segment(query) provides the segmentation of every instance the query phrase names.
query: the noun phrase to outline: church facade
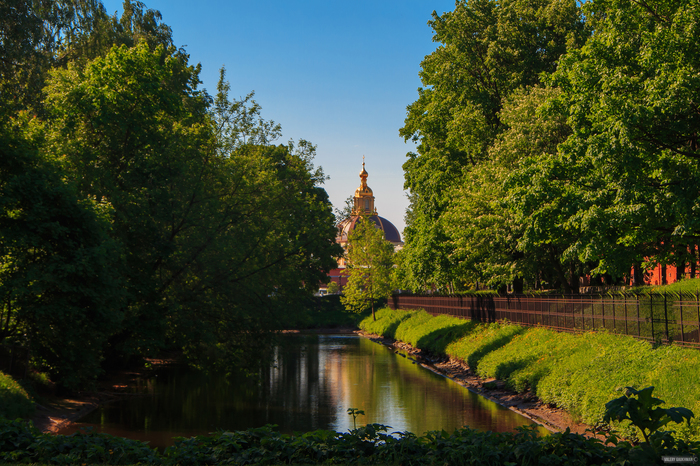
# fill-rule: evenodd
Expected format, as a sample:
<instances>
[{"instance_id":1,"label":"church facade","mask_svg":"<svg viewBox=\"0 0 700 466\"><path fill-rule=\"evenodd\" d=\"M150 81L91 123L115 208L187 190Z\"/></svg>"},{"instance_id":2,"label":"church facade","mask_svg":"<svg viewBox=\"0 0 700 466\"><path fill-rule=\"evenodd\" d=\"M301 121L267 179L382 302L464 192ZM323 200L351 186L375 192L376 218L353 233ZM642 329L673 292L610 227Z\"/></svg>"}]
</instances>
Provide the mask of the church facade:
<instances>
[{"instance_id":1,"label":"church facade","mask_svg":"<svg viewBox=\"0 0 700 466\"><path fill-rule=\"evenodd\" d=\"M397 228L387 219L378 215L375 205L375 198L372 190L367 183L368 173L365 168L365 164L363 161L362 170L359 175L361 182L360 186L357 188L353 197L353 208L349 217L342 221L337 225L338 233L336 240L345 250L347 247L348 237L355 227L360 218L364 217L375 223L376 227L384 233L384 238L393 244L396 250L403 247L401 236ZM347 278L342 272L346 268L345 259L341 258L338 262L338 267L329 272L330 280L337 283L341 291L347 282ZM325 291L322 286L321 291Z\"/></svg>"}]
</instances>

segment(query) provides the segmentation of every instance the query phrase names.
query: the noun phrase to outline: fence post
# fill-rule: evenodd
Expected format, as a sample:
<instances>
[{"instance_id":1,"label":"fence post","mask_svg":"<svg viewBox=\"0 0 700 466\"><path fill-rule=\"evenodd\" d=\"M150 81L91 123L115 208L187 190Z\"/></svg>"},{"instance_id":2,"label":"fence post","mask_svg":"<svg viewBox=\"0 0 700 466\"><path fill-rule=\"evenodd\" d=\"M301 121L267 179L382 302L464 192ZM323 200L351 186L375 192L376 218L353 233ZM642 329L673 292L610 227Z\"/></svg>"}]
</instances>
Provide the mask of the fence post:
<instances>
[{"instance_id":1,"label":"fence post","mask_svg":"<svg viewBox=\"0 0 700 466\"><path fill-rule=\"evenodd\" d=\"M679 294L679 300L680 308L679 313L680 311L680 318L681 336L681 340L684 344L685 342L684 334L683 315L683 300Z\"/></svg>"},{"instance_id":2,"label":"fence post","mask_svg":"<svg viewBox=\"0 0 700 466\"><path fill-rule=\"evenodd\" d=\"M626 295L622 295L624 296L624 307L625 331L625 335L628 335L628 320L627 316L628 316L627 310Z\"/></svg>"},{"instance_id":3,"label":"fence post","mask_svg":"<svg viewBox=\"0 0 700 466\"><path fill-rule=\"evenodd\" d=\"M653 294L649 294L650 300L650 310L651 330L651 337L653 341L655 341L654 322L654 313L653 298Z\"/></svg>"},{"instance_id":4,"label":"fence post","mask_svg":"<svg viewBox=\"0 0 700 466\"><path fill-rule=\"evenodd\" d=\"M668 325L667 304L667 292L663 292L664 300L664 307L665 335L666 341L669 342Z\"/></svg>"},{"instance_id":5,"label":"fence post","mask_svg":"<svg viewBox=\"0 0 700 466\"><path fill-rule=\"evenodd\" d=\"M698 318L697 324L698 336L698 340L696 343L700 344L700 290L699 290L697 291L696 292L696 302L697 320Z\"/></svg>"},{"instance_id":6,"label":"fence post","mask_svg":"<svg viewBox=\"0 0 700 466\"><path fill-rule=\"evenodd\" d=\"M641 330L640 313L640 309L639 294L635 295L636 300L637 318L637 323L638 337L641 336Z\"/></svg>"}]
</instances>

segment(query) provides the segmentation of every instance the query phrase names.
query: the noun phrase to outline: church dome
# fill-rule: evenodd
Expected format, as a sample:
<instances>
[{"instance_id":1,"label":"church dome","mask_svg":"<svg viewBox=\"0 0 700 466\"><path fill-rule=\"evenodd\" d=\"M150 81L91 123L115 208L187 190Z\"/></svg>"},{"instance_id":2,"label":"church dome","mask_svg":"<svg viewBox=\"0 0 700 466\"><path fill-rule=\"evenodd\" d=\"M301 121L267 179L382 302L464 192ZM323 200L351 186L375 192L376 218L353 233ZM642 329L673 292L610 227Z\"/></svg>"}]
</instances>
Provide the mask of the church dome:
<instances>
[{"instance_id":1,"label":"church dome","mask_svg":"<svg viewBox=\"0 0 700 466\"><path fill-rule=\"evenodd\" d=\"M396 246L402 245L401 237L397 228L387 219L378 215L375 206L375 199L372 190L367 184L368 173L365 169L365 164L363 160L363 168L359 175L361 179L361 185L356 189L353 201L354 202L351 216L338 224L338 233L337 242L342 245L348 244L348 236L354 229L359 219L364 216L375 223L376 227L384 232L385 239Z\"/></svg>"},{"instance_id":2,"label":"church dome","mask_svg":"<svg viewBox=\"0 0 700 466\"><path fill-rule=\"evenodd\" d=\"M390 221L383 217L377 215L373 215L367 218L375 223L376 227L384 232L385 239L395 245L403 244L398 230ZM354 229L361 216L354 215L338 223L338 233L337 242L341 244L346 244L348 241L348 236Z\"/></svg>"}]
</instances>

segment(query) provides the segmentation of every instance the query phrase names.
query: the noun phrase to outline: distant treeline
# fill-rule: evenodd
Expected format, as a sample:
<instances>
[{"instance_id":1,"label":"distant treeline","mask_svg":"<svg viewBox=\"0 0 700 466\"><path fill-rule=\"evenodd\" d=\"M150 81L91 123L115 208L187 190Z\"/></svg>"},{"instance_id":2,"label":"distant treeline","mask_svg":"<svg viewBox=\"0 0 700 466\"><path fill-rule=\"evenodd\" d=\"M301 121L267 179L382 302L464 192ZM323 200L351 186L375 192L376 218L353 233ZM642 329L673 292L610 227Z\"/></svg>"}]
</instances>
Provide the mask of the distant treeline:
<instances>
[{"instance_id":1,"label":"distant treeline","mask_svg":"<svg viewBox=\"0 0 700 466\"><path fill-rule=\"evenodd\" d=\"M279 125L263 119L251 93L242 100L231 100L223 68L215 97L198 88L200 67L190 65L188 54L174 45L170 28L140 2L125 1L123 16L109 16L100 1L13 0L0 4L0 198L0 345L28 345L33 363L67 388L85 388L99 374L104 361L117 362L155 354L164 348L180 350L194 366L253 365L268 346L269 330L281 328L325 277L340 249L335 243L334 215L325 190L320 187L325 175L311 164L316 148L305 140L274 145L281 132Z\"/></svg>"},{"instance_id":2,"label":"distant treeline","mask_svg":"<svg viewBox=\"0 0 700 466\"><path fill-rule=\"evenodd\" d=\"M473 287L477 282L496 289L512 283L518 293L524 288L554 288L576 293L580 276L605 277L606 284L617 283L625 277L640 286L644 269L654 264L696 264L700 232L700 161L698 96L700 92L700 4L693 0L592 0L584 3L573 0L459 0L452 12L434 14L431 24L438 49L423 60L420 75L423 85L417 100L410 104L401 136L418 143L417 153L409 153L404 169L410 204L400 265L404 288L417 291L434 288L452 292Z\"/></svg>"}]
</instances>

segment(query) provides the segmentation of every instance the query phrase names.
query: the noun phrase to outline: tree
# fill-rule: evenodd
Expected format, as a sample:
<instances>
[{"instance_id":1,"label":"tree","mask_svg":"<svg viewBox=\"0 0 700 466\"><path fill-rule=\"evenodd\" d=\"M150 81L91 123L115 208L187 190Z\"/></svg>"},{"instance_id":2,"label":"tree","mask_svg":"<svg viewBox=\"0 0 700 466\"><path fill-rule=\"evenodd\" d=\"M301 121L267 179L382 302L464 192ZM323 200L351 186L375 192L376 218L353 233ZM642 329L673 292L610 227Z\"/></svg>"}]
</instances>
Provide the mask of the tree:
<instances>
[{"instance_id":1,"label":"tree","mask_svg":"<svg viewBox=\"0 0 700 466\"><path fill-rule=\"evenodd\" d=\"M560 147L561 163L575 170L571 185L587 202L561 220L576 224L580 234L575 253L586 260L595 261L597 272L620 277L629 273L632 263L638 271L642 261L685 264L687 247L694 249L700 238L700 225L695 208L700 200L696 187L700 179L700 146L698 142L699 115L697 109L697 96L700 91L700 49L697 38L700 33L700 5L692 1L641 1L601 0L584 5L586 16L590 18L594 32L585 46L564 56L559 68L552 78L552 84L562 88L560 104L570 110L568 120L573 133Z\"/></svg>"},{"instance_id":2,"label":"tree","mask_svg":"<svg viewBox=\"0 0 700 466\"><path fill-rule=\"evenodd\" d=\"M59 164L45 157L38 149L40 145L32 136L26 116L21 116L14 126L3 126L0 131L0 343L28 343L32 355L43 362L45 369L64 387L79 389L90 385L100 373L104 345L123 320L123 304L126 298L119 273L120 257L118 246L109 236L109 205L81 198L74 187L63 180Z\"/></svg>"},{"instance_id":3,"label":"tree","mask_svg":"<svg viewBox=\"0 0 700 466\"><path fill-rule=\"evenodd\" d=\"M231 102L223 68L215 100L199 88L199 66L189 66L189 55L173 47L171 29L160 21L160 13L146 9L141 2L126 0L122 17L108 16L99 1L14 0L0 7L9 20L0 22L0 45L8 60L0 60L1 89L12 97L0 102L2 148L0 197L0 253L1 338L29 334L35 356L71 387L94 376L104 356L122 359L146 356L163 348L182 349L192 364L203 366L253 365L270 345L271 330L280 328L325 278L343 249L337 244L332 206L322 185L326 177L312 162L316 148L306 140L273 146L281 127L262 118L252 94ZM47 311L36 303L54 297L56 313L32 321L30 317ZM77 369L80 347L91 353ZM95 321L84 324L81 307ZM69 341L57 344L60 329ZM31 108L33 119L19 112ZM23 130L8 129L22 121Z\"/></svg>"},{"instance_id":4,"label":"tree","mask_svg":"<svg viewBox=\"0 0 700 466\"><path fill-rule=\"evenodd\" d=\"M472 0L456 2L454 11L438 15L435 11L429 23L435 32L434 41L442 44L422 61L420 75L423 86L416 101L408 106L405 124L399 133L405 138L419 143L417 153L410 153L404 166L405 178L411 204L405 232L406 244L404 249L407 283L415 290L436 286L451 287L456 276L457 264L444 221L455 180L467 179L483 163L489 159L489 150L500 133L507 129L499 117L503 102L515 89L539 83L541 74L554 72L559 57L569 48L581 44L585 36L584 24L575 0Z\"/></svg>"},{"instance_id":5,"label":"tree","mask_svg":"<svg viewBox=\"0 0 700 466\"><path fill-rule=\"evenodd\" d=\"M124 246L126 287L129 294L124 323L110 341L110 348L124 356L154 353L168 344L182 348L193 363L200 366L254 363L267 345L270 331L280 326L303 298L311 294L335 264L333 257L339 255L331 206L326 193L319 185L324 181L323 172L312 165L315 147L306 141L275 146L265 144L278 133L278 126L259 119L259 107L249 99L238 102L228 101L228 85L221 83L213 111L207 94L197 90L198 70L189 66L183 56L159 46L152 50L144 41L134 48L115 47L102 58L54 72L47 90L47 106L51 118L46 149L64 159L69 179L74 179L84 196L109 201L113 209L112 230L115 239Z\"/></svg>"},{"instance_id":6,"label":"tree","mask_svg":"<svg viewBox=\"0 0 700 466\"><path fill-rule=\"evenodd\" d=\"M340 290L338 283L334 281L332 281L328 283L327 288L327 293L330 294L335 294L339 292Z\"/></svg>"},{"instance_id":7,"label":"tree","mask_svg":"<svg viewBox=\"0 0 700 466\"><path fill-rule=\"evenodd\" d=\"M376 300L388 297L392 290L392 274L394 249L392 244L384 239L383 232L375 226L374 222L366 218L361 218L356 224L355 228L348 236L347 267L344 273L349 276L341 301L347 308L359 313L371 307L373 319L376 320L374 306Z\"/></svg>"}]
</instances>

